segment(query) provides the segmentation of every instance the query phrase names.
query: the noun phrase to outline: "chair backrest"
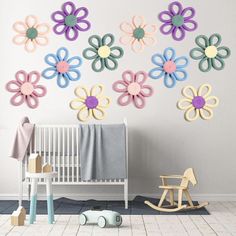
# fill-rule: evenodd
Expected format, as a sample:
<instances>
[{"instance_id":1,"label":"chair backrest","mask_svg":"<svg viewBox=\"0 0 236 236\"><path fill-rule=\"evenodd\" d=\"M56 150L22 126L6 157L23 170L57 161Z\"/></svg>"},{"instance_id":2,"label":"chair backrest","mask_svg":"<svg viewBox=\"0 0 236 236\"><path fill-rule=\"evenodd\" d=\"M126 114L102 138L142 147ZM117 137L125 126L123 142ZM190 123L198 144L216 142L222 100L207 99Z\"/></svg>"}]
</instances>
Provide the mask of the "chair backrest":
<instances>
[{"instance_id":1,"label":"chair backrest","mask_svg":"<svg viewBox=\"0 0 236 236\"><path fill-rule=\"evenodd\" d=\"M194 172L193 168L189 168L187 169L186 169L183 175L184 178L182 180L180 185L183 187L188 187L189 182L191 182L194 187L197 183L197 182Z\"/></svg>"}]
</instances>

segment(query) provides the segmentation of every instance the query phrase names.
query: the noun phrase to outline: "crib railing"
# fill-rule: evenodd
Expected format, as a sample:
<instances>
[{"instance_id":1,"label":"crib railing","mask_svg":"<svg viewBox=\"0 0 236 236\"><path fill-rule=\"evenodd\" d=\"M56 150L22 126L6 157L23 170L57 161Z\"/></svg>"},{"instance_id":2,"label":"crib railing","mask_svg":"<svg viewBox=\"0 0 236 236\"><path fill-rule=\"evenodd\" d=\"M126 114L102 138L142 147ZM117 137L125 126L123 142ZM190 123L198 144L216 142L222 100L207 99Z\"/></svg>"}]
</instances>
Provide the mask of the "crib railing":
<instances>
[{"instance_id":1,"label":"crib railing","mask_svg":"<svg viewBox=\"0 0 236 236\"><path fill-rule=\"evenodd\" d=\"M57 176L51 181L55 185L124 185L124 193L125 207L128 208L128 136L127 123L125 119L124 121L126 128L126 138L125 142L126 148L126 161L127 179L117 179L82 181L80 176L79 139L79 125L35 125L34 136L28 148L27 157L32 153L39 153L42 157L44 163L48 163L52 165L53 171L57 171ZM24 177L27 170L28 162L28 158L25 158L26 162L21 164L20 177L20 200L19 204L21 203L22 199L23 190L22 183L30 184L28 179ZM39 180L39 184L44 184L44 179Z\"/></svg>"}]
</instances>

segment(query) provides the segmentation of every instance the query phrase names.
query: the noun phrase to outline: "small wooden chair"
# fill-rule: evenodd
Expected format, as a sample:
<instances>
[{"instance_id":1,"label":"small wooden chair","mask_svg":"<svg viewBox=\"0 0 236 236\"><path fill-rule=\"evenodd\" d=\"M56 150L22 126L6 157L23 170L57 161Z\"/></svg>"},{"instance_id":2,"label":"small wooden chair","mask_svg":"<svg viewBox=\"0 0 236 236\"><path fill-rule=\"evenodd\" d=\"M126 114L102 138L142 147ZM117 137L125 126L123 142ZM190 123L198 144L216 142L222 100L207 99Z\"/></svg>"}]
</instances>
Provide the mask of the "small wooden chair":
<instances>
[{"instance_id":1,"label":"small wooden chair","mask_svg":"<svg viewBox=\"0 0 236 236\"><path fill-rule=\"evenodd\" d=\"M188 189L189 182L191 182L194 187L197 183L193 168L187 168L184 173L183 176L179 175L174 175L160 176L160 177L162 181L162 185L158 188L163 189L163 193L159 202L157 206L148 201L145 201L145 204L149 205L152 208L159 211L169 212L173 212L178 211L184 209L198 209L207 205L208 205L208 201L201 204L195 205L193 203L190 195ZM167 182L168 179L181 179L181 181L180 185L168 185ZM178 191L178 203L174 202L174 191ZM188 202L188 205L183 205L182 203L183 197L183 193L184 193ZM166 206L162 206L164 200L167 200L170 204ZM169 191L169 199L166 198L168 193ZM168 208L168 207L172 207L173 208Z\"/></svg>"}]
</instances>

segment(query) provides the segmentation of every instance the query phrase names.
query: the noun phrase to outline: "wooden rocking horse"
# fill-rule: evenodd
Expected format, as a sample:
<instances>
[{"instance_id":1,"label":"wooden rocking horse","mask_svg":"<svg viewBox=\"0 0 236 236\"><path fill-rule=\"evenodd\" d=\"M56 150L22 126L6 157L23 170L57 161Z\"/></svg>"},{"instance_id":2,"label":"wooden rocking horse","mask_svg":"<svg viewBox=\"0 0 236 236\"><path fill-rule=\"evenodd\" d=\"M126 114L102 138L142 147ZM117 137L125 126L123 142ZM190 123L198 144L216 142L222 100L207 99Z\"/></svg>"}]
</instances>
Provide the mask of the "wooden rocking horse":
<instances>
[{"instance_id":1,"label":"wooden rocking horse","mask_svg":"<svg viewBox=\"0 0 236 236\"><path fill-rule=\"evenodd\" d=\"M189 193L188 188L189 183L190 181L194 187L197 183L197 181L195 177L194 172L192 168L187 168L184 173L183 176L179 175L159 176L162 180L162 185L158 188L163 189L163 193L157 207L156 205L155 205L149 201L145 201L145 204L156 210L166 212L174 212L179 211L185 209L198 209L208 205L208 202L206 202L196 205L193 204L191 197ZM180 185L168 185L167 183L167 179L181 179L181 181ZM178 202L177 204L174 200L174 190L178 191ZM188 202L188 204L183 205L182 202L183 197L183 193L184 193ZM170 203L169 205L165 205L165 206L162 205L164 201L165 200ZM166 197L169 191L169 199L166 198Z\"/></svg>"}]
</instances>

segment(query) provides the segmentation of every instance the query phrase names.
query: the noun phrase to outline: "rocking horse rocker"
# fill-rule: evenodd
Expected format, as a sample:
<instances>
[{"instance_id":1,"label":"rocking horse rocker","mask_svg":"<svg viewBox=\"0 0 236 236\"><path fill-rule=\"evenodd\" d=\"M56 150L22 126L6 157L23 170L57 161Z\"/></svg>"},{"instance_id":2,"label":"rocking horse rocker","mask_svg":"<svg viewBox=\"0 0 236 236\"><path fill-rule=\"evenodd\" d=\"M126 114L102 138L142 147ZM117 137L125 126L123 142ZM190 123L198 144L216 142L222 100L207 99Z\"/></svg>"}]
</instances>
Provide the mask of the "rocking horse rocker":
<instances>
[{"instance_id":1,"label":"rocking horse rocker","mask_svg":"<svg viewBox=\"0 0 236 236\"><path fill-rule=\"evenodd\" d=\"M162 180L162 186L159 186L160 189L163 189L163 193L159 202L157 206L149 201L145 201L145 204L156 210L164 212L174 212L179 211L185 209L198 209L208 205L208 202L206 202L196 205L193 204L191 197L189 193L188 188L189 183L190 181L194 187L197 183L197 181L195 177L194 172L192 168L187 168L184 173L183 176L179 175L159 176ZM180 179L181 181L180 185L168 185L167 183L167 179ZM174 200L174 190L178 191L178 202L177 204ZM188 202L188 204L182 204L183 194L184 193ZM165 206L162 205L164 201L165 200L170 203L169 205L165 205ZM169 191L169 199L166 198L166 197Z\"/></svg>"}]
</instances>

